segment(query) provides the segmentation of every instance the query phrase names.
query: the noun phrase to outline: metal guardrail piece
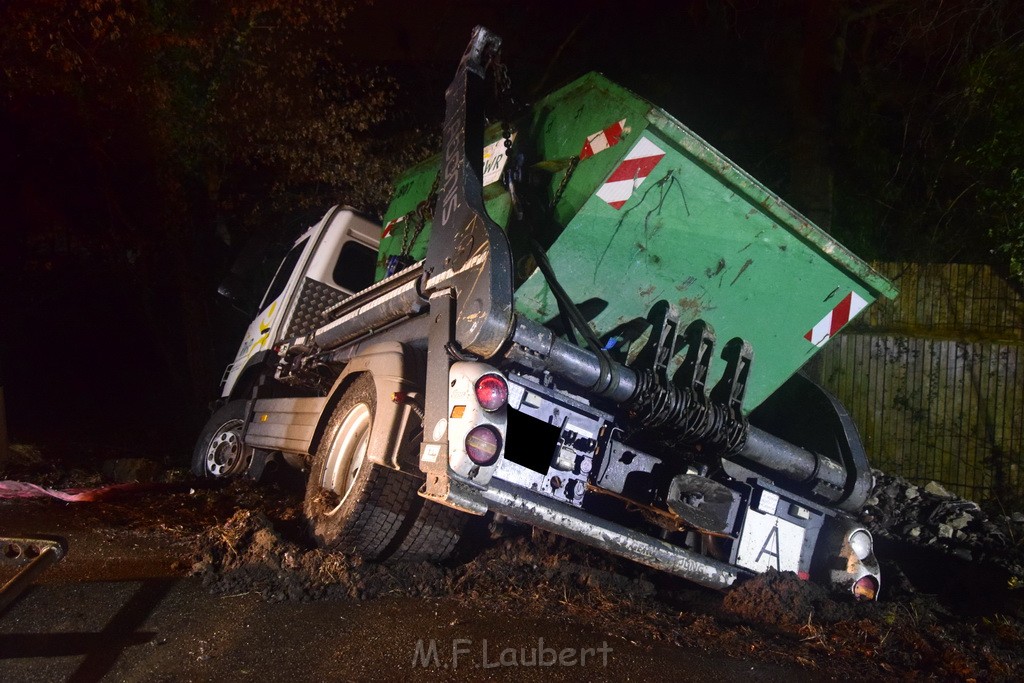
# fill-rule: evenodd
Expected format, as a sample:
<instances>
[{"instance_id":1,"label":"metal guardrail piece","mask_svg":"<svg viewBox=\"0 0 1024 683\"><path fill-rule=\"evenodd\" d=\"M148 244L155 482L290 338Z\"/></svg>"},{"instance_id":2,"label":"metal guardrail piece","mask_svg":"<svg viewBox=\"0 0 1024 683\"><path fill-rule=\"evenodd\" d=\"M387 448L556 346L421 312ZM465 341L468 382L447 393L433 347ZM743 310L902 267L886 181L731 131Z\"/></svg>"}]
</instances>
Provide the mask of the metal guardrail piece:
<instances>
[{"instance_id":1,"label":"metal guardrail piece","mask_svg":"<svg viewBox=\"0 0 1024 683\"><path fill-rule=\"evenodd\" d=\"M4 612L25 590L41 572L60 561L67 554L67 545L64 539L57 537L24 538L18 537L0 537L0 564L22 566L19 572L0 588L0 615Z\"/></svg>"}]
</instances>

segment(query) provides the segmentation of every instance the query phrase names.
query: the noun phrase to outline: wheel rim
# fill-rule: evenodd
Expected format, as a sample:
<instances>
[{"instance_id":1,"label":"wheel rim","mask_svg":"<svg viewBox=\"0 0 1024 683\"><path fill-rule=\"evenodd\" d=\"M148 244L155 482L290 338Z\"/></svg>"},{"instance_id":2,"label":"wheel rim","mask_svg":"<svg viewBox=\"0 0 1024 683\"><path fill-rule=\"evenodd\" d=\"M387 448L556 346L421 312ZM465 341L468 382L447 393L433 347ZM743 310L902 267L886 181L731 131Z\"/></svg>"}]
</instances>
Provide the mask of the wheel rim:
<instances>
[{"instance_id":1,"label":"wheel rim","mask_svg":"<svg viewBox=\"0 0 1024 683\"><path fill-rule=\"evenodd\" d=\"M331 490L340 497L338 504L326 514L332 515L338 512L353 488L366 457L372 424L372 418L368 404L360 403L351 409L344 418L333 440L320 482L323 489Z\"/></svg>"},{"instance_id":2,"label":"wheel rim","mask_svg":"<svg viewBox=\"0 0 1024 683\"><path fill-rule=\"evenodd\" d=\"M243 421L239 419L233 419L225 422L212 437L206 451L205 459L206 469L209 474L215 477L229 476L240 473L247 465L245 456L246 450L241 439L241 433Z\"/></svg>"}]
</instances>

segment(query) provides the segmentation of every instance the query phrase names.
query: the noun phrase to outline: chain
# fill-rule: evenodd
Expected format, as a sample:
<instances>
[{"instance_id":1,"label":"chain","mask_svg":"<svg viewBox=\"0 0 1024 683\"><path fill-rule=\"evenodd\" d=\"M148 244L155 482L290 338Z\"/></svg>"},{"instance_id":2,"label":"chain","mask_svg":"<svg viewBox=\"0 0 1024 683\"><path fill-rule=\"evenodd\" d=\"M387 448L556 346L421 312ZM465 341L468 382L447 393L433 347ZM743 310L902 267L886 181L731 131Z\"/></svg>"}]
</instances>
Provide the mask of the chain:
<instances>
[{"instance_id":1,"label":"chain","mask_svg":"<svg viewBox=\"0 0 1024 683\"><path fill-rule=\"evenodd\" d=\"M544 251L530 234L530 221L524 224L527 232L527 242L534 258L556 298L560 312L571 328L576 328L599 358L602 370L601 376L609 382L616 381L614 366L595 338L588 323L559 284ZM512 131L510 122L512 113L511 83L507 69L496 54L491 66L495 69L494 78L507 159L512 160ZM510 195L513 209L519 219L523 219L523 210L517 190L517 185L521 179L522 167L522 156L515 160L518 165L510 171L506 170L504 179ZM548 208L550 213L560 200L580 160L578 156L573 156Z\"/></svg>"},{"instance_id":2,"label":"chain","mask_svg":"<svg viewBox=\"0 0 1024 683\"><path fill-rule=\"evenodd\" d=\"M496 56L493 65L495 73L495 86L501 119L502 132L507 157L511 160L512 136L513 131L510 123L513 100L511 96L511 79L506 65L500 62L500 57ZM559 202L580 161L579 155L570 158L568 167L548 205L551 212ZM514 187L509 187L510 192L515 193ZM513 200L517 199L513 195Z\"/></svg>"},{"instance_id":3,"label":"chain","mask_svg":"<svg viewBox=\"0 0 1024 683\"><path fill-rule=\"evenodd\" d=\"M511 93L511 81L507 67L500 60L500 56L496 56L492 66L494 70L494 81L505 151L506 166L502 174L502 183L507 188L515 217L521 221L524 215L524 208L518 190L518 186L523 177L523 155L514 156L512 152L514 131L511 123L514 107L514 102Z\"/></svg>"},{"instance_id":4,"label":"chain","mask_svg":"<svg viewBox=\"0 0 1024 683\"><path fill-rule=\"evenodd\" d=\"M431 187L425 200L419 203L415 209L407 214L408 220L412 225L412 230L404 229L402 233L402 243L400 256L405 257L409 256L413 247L418 239L424 228L427 220L432 220L435 201L439 184L440 171L435 176Z\"/></svg>"},{"instance_id":5,"label":"chain","mask_svg":"<svg viewBox=\"0 0 1024 683\"><path fill-rule=\"evenodd\" d=\"M407 223L411 225L412 229L406 228L402 229L402 243L399 255L403 257L409 256L412 247L422 231L423 223L418 210L408 213Z\"/></svg>"},{"instance_id":6,"label":"chain","mask_svg":"<svg viewBox=\"0 0 1024 683\"><path fill-rule=\"evenodd\" d=\"M557 188L551 199L549 206L549 210L553 211L558 203L559 203L570 180L580 161L579 155L575 155L570 158L568 167Z\"/></svg>"}]
</instances>

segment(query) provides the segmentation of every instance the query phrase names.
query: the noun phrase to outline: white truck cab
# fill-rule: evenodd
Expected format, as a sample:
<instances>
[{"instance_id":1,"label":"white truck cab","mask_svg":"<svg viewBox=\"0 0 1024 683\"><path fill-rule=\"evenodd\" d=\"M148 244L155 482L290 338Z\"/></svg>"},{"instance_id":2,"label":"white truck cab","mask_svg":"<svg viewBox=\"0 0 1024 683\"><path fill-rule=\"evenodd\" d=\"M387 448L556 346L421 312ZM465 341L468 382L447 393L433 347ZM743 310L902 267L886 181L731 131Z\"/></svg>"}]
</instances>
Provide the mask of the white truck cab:
<instances>
[{"instance_id":1,"label":"white truck cab","mask_svg":"<svg viewBox=\"0 0 1024 683\"><path fill-rule=\"evenodd\" d=\"M381 227L350 207L335 206L316 224L305 231L295 242L280 264L259 306L259 312L248 327L234 360L226 368L221 385L221 398L233 397L240 376L247 367L256 362L280 340L303 335L316 329L325 322L320 316L324 310L372 284L375 271Z\"/></svg>"}]
</instances>

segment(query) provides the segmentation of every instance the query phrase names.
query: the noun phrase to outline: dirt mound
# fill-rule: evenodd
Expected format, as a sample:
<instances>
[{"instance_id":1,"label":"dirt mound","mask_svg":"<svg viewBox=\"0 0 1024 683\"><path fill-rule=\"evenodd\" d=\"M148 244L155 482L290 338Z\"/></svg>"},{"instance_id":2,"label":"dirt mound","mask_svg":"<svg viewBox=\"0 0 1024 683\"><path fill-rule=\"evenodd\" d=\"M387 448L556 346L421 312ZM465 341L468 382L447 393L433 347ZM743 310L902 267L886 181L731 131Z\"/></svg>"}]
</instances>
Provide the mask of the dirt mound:
<instances>
[{"instance_id":1,"label":"dirt mound","mask_svg":"<svg viewBox=\"0 0 1024 683\"><path fill-rule=\"evenodd\" d=\"M812 621L831 624L854 616L853 605L836 602L822 586L800 579L794 572L779 572L771 569L765 573L744 581L726 594L722 604L724 611L747 623L757 624L784 632L799 633L802 628Z\"/></svg>"},{"instance_id":2,"label":"dirt mound","mask_svg":"<svg viewBox=\"0 0 1024 683\"><path fill-rule=\"evenodd\" d=\"M311 548L297 528L263 512L241 509L224 524L208 530L191 562L192 570L217 594L257 593L269 600L367 600L383 596L422 597L474 605L492 612L509 612L571 625L582 622L633 642L658 642L693 648L708 648L773 662L797 662L815 673L856 680L896 676L1005 680L1017 665L1024 665L1018 654L1024 639L1023 623L1009 604L1002 613L979 619L958 618L929 596L905 594L899 600L865 604L836 600L824 589L788 573L771 572L746 580L725 594L709 591L545 533L514 525L495 524L472 539L475 555L450 565L412 564L385 566Z\"/></svg>"},{"instance_id":3,"label":"dirt mound","mask_svg":"<svg viewBox=\"0 0 1024 683\"><path fill-rule=\"evenodd\" d=\"M341 554L308 549L283 537L263 512L241 509L223 525L211 529L202 539L192 562L192 573L201 577L205 585L218 594L235 594L255 592L272 601L290 600L303 601L322 599L369 599L384 593L398 591L413 597L429 597L443 593L445 570L429 563L389 566L365 562Z\"/></svg>"},{"instance_id":4,"label":"dirt mound","mask_svg":"<svg viewBox=\"0 0 1024 683\"><path fill-rule=\"evenodd\" d=\"M145 495L81 505L76 514L128 543L141 536L154 536L176 548L195 543L178 568L199 575L212 592L223 595L256 593L271 601L366 600L387 596L436 599L440 615L446 600L495 613L510 613L572 628L582 622L635 643L656 642L771 662L797 663L818 674L837 679L913 678L1007 680L1024 667L1024 590L1015 590L1005 571L981 574L979 560L1012 566L1019 554L1020 521L1013 517L987 517L979 507L948 495L937 486L917 487L902 479L880 475L864 518L876 534L876 550L883 563L882 602L861 605L834 599L823 589L788 574L771 573L745 580L728 593L716 593L529 527L495 521L466 535L462 556L448 565L416 564L384 566L313 548L302 515L301 487L240 481L206 490L197 485L177 494ZM83 476L71 479L49 468L37 483L50 486L91 481ZM26 469L37 467L31 453L24 458ZM64 503L27 501L38 508ZM957 595L972 611L950 599Z\"/></svg>"},{"instance_id":5,"label":"dirt mound","mask_svg":"<svg viewBox=\"0 0 1024 683\"><path fill-rule=\"evenodd\" d=\"M191 573L202 578L205 585L218 594L257 592L268 600L369 599L380 595L397 593L410 597L437 597L456 595L472 598L500 595L502 600L513 600L528 592L565 593L569 590L594 589L616 593L623 599L647 598L655 593L654 584L636 571L623 571L617 562L557 537L521 529L500 531L492 526L493 535L512 534L493 544L464 564L449 565L414 563L387 565L368 562L339 553L310 548L301 541L286 539L264 512L241 509L224 524L207 531L191 561Z\"/></svg>"},{"instance_id":6,"label":"dirt mound","mask_svg":"<svg viewBox=\"0 0 1024 683\"><path fill-rule=\"evenodd\" d=\"M261 505L250 487L239 487L240 507L225 523L208 529L187 565L217 594L257 593L269 600L368 600L385 596L424 598L455 601L497 613L508 612L562 624L585 623L633 642L661 642L691 648L704 648L772 662L796 662L818 674L857 681L883 677L1004 680L1020 665L1024 631L1019 591L1004 594L994 611L968 616L938 598L917 592L899 571L885 571L883 602L866 604L836 599L823 588L788 573L771 572L745 580L725 594L710 591L547 533L498 520L467 535L462 555L447 565L417 564L381 565L313 548L302 524L299 499L282 497L273 505ZM947 574L948 561L914 561L929 575ZM954 574L959 591L967 584Z\"/></svg>"}]
</instances>

